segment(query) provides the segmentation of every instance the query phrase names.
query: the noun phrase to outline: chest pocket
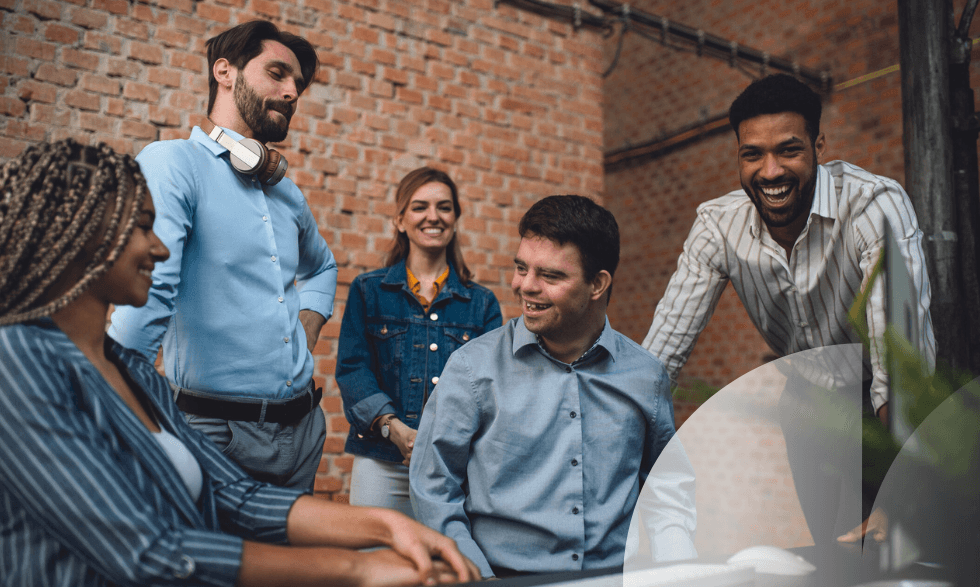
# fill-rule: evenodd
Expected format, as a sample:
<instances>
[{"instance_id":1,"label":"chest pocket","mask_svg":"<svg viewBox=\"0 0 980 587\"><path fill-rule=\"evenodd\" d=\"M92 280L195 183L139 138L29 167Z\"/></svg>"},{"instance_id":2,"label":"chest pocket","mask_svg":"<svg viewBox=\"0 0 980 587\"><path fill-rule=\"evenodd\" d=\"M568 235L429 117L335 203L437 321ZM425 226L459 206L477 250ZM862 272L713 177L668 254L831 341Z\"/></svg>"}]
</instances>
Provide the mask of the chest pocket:
<instances>
[{"instance_id":1,"label":"chest pocket","mask_svg":"<svg viewBox=\"0 0 980 587\"><path fill-rule=\"evenodd\" d=\"M445 343L447 346L447 351L451 353L476 336L473 328L457 327L444 327Z\"/></svg>"},{"instance_id":2,"label":"chest pocket","mask_svg":"<svg viewBox=\"0 0 980 587\"><path fill-rule=\"evenodd\" d=\"M381 367L386 370L399 363L402 359L408 328L404 325L381 324L368 324L367 329L368 340Z\"/></svg>"}]
</instances>

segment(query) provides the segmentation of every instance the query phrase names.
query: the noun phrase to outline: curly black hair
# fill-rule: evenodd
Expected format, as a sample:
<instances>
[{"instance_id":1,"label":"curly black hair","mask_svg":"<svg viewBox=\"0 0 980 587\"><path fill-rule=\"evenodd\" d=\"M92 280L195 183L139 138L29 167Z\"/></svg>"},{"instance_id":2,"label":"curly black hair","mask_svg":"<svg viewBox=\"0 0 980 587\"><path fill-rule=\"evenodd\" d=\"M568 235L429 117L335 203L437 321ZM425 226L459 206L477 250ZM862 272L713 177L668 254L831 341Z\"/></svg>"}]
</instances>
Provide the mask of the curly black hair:
<instances>
[{"instance_id":1,"label":"curly black hair","mask_svg":"<svg viewBox=\"0 0 980 587\"><path fill-rule=\"evenodd\" d=\"M741 122L762 115L786 112L798 113L804 118L806 130L813 144L819 134L819 126L822 108L820 95L802 82L787 74L774 74L755 81L751 84L733 101L729 113L729 121L737 136Z\"/></svg>"}]
</instances>

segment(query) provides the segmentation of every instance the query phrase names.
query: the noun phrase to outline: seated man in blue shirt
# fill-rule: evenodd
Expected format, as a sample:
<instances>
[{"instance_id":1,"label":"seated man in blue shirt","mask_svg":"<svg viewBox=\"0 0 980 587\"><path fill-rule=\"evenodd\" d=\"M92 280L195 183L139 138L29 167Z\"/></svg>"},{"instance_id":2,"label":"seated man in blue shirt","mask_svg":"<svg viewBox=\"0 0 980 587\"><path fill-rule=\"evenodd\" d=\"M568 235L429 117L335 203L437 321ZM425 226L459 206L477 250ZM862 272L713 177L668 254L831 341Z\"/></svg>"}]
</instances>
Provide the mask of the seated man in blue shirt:
<instances>
[{"instance_id":1,"label":"seated man in blue shirt","mask_svg":"<svg viewBox=\"0 0 980 587\"><path fill-rule=\"evenodd\" d=\"M512 287L524 315L462 346L450 358L423 412L410 469L410 496L418 520L456 540L460 550L480 568L483 577L622 566L631 516L643 482L651 483L657 506L644 521L655 561L694 557L694 479L689 467L666 482L646 477L675 430L668 376L661 362L611 327L605 315L620 250L618 225L610 212L582 196L550 196L534 204L519 223L520 241Z\"/></svg>"},{"instance_id":2,"label":"seated man in blue shirt","mask_svg":"<svg viewBox=\"0 0 980 587\"><path fill-rule=\"evenodd\" d=\"M157 211L155 230L172 254L154 268L149 302L141 308L127 306L116 309L109 333L115 340L153 360L162 341L165 374L176 390L174 398L192 426L204 432L256 480L312 491L326 433L325 419L319 405L322 391L314 389L312 351L324 322L331 316L338 268L301 191L286 177L284 159L263 144L284 141L300 95L313 80L319 62L314 48L307 40L279 30L268 21L251 21L232 28L207 41L210 91L207 122L191 131L189 139L152 142L137 156Z\"/></svg>"}]
</instances>

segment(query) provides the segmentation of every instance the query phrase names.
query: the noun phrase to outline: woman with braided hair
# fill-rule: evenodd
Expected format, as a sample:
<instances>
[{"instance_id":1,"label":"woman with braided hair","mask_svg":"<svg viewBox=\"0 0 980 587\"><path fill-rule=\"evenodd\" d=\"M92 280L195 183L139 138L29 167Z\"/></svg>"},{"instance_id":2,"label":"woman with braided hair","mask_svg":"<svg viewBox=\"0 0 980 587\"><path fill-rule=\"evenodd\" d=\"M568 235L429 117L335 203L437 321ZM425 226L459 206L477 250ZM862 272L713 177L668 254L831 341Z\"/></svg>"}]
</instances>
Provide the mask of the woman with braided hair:
<instances>
[{"instance_id":1,"label":"woman with braided hair","mask_svg":"<svg viewBox=\"0 0 980 587\"><path fill-rule=\"evenodd\" d=\"M340 504L252 480L201 433L189 427L171 399L168 384L142 356L117 344L104 333L108 306L146 304L154 264L170 254L153 232L154 206L136 162L104 145L89 148L69 140L30 147L0 170L0 447L0 574L4 585L222 585L301 584L337 580L347 583L404 585L475 578L475 569L448 539L394 512ZM389 545L390 549L367 552L353 549Z\"/></svg>"}]
</instances>

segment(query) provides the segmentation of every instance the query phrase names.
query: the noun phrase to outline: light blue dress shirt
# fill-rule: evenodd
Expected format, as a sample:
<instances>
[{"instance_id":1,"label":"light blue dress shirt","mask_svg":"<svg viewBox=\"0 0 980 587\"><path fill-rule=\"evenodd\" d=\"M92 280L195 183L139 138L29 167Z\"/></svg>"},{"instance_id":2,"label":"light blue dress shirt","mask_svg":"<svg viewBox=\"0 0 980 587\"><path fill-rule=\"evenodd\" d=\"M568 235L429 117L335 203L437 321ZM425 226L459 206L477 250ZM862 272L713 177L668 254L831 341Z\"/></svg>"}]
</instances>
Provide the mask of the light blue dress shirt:
<instances>
[{"instance_id":1,"label":"light blue dress shirt","mask_svg":"<svg viewBox=\"0 0 980 587\"><path fill-rule=\"evenodd\" d=\"M451 356L423 413L410 467L411 500L418 520L456 540L460 549L489 577L496 566L529 573L622 566L630 520L641 486L661 451L676 432L668 377L661 362L607 324L594 347L571 366L549 356L519 317L459 348ZM691 554L695 520L693 470L655 489L659 498L644 521L647 531L660 546L677 542L677 557L662 549L664 560Z\"/></svg>"},{"instance_id":2,"label":"light blue dress shirt","mask_svg":"<svg viewBox=\"0 0 980 587\"><path fill-rule=\"evenodd\" d=\"M141 308L120 307L112 314L111 337L153 360L162 339L164 367L168 378L181 387L221 395L281 399L299 394L311 380L314 364L298 314L304 308L331 317L337 274L336 263L300 190L288 177L272 188L233 170L227 150L195 126L189 139L156 142L147 146L137 158L151 192L157 215L154 229L171 253L169 260L156 264L148 303ZM236 140L242 136L225 129Z\"/></svg>"}]
</instances>

